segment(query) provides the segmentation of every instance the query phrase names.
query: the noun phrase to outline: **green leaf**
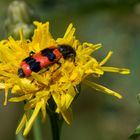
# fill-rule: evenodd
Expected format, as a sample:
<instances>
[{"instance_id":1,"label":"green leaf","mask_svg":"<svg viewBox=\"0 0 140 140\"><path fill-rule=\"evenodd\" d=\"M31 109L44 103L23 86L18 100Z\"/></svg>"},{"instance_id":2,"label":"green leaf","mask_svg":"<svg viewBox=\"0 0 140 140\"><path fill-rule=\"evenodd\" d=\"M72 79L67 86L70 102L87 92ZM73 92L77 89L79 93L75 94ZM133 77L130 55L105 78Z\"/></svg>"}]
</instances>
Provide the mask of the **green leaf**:
<instances>
[{"instance_id":1,"label":"green leaf","mask_svg":"<svg viewBox=\"0 0 140 140\"><path fill-rule=\"evenodd\" d=\"M135 130L133 134L129 137L129 140L136 140L140 135L140 125L138 125Z\"/></svg>"}]
</instances>

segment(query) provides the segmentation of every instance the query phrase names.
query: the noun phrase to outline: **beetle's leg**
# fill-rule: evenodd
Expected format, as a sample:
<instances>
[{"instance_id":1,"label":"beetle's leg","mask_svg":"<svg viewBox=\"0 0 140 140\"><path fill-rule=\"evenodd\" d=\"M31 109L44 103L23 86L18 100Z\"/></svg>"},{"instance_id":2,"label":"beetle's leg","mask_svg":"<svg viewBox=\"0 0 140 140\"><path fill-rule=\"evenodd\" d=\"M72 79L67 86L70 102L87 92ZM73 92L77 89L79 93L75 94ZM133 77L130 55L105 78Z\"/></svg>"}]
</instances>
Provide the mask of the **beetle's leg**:
<instances>
[{"instance_id":1,"label":"beetle's leg","mask_svg":"<svg viewBox=\"0 0 140 140\"><path fill-rule=\"evenodd\" d=\"M61 66L61 63L60 62L56 62L57 65L58 63L58 67L52 72L56 72Z\"/></svg>"},{"instance_id":2,"label":"beetle's leg","mask_svg":"<svg viewBox=\"0 0 140 140\"><path fill-rule=\"evenodd\" d=\"M47 71L49 71L50 68L47 66L39 72L39 74L43 73Z\"/></svg>"}]
</instances>

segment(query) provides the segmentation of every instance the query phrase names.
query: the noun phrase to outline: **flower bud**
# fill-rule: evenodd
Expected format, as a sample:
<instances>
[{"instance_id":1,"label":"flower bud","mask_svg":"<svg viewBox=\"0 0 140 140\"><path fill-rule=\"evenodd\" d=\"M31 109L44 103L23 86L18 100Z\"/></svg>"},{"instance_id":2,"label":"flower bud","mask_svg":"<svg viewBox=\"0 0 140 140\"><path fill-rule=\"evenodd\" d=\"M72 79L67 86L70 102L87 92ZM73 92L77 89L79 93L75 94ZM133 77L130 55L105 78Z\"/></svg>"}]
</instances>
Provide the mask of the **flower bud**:
<instances>
[{"instance_id":1,"label":"flower bud","mask_svg":"<svg viewBox=\"0 0 140 140\"><path fill-rule=\"evenodd\" d=\"M11 35L16 38L19 38L19 31L22 30L23 30L23 32L26 38L32 37L31 36L33 33L34 26L32 25L33 19L34 21L36 17L34 12L33 9L29 8L31 7L25 3L25 1L16 0L12 2L11 3L8 7L8 13L6 21L6 28L8 36Z\"/></svg>"}]
</instances>

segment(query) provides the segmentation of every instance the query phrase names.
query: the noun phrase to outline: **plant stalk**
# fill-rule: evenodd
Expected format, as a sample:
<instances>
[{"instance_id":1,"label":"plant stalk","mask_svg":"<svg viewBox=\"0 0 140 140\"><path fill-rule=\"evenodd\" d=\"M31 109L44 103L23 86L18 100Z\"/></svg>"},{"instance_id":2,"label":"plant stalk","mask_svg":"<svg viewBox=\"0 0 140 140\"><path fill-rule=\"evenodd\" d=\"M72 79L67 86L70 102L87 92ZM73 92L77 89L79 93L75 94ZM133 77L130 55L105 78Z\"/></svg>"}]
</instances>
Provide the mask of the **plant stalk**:
<instances>
[{"instance_id":1,"label":"plant stalk","mask_svg":"<svg viewBox=\"0 0 140 140\"><path fill-rule=\"evenodd\" d=\"M61 130L62 125L63 121L64 120L60 119L58 114L56 113L51 112L50 114L49 112L51 126L52 134L52 139L55 140L60 140Z\"/></svg>"}]
</instances>

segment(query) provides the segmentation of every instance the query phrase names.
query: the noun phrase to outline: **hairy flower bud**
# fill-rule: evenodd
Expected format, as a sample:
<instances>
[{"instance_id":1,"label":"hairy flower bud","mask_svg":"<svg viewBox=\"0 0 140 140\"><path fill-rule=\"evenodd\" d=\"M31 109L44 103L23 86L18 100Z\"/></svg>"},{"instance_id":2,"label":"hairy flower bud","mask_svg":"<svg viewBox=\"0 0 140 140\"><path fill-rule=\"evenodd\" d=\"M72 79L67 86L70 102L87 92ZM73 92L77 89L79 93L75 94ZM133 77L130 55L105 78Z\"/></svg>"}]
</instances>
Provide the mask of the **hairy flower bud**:
<instances>
[{"instance_id":1,"label":"hairy flower bud","mask_svg":"<svg viewBox=\"0 0 140 140\"><path fill-rule=\"evenodd\" d=\"M6 21L6 28L8 36L11 35L16 38L19 38L19 31L22 30L23 30L25 37L30 38L33 33L34 26L33 26L32 22L36 19L37 19L33 10L33 9L29 8L31 7L24 2L26 1L20 1L16 0L12 2L11 2L9 6L8 7L8 13Z\"/></svg>"}]
</instances>

